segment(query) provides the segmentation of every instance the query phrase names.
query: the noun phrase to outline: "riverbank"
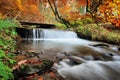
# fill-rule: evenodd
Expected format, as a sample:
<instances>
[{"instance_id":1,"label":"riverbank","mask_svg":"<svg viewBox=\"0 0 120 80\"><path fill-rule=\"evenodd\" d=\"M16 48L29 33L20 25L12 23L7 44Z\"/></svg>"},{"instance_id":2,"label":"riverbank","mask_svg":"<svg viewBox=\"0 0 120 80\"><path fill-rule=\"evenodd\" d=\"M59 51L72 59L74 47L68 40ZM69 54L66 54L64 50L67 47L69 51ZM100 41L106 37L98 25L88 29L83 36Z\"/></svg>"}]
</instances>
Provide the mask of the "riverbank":
<instances>
[{"instance_id":1,"label":"riverbank","mask_svg":"<svg viewBox=\"0 0 120 80\"><path fill-rule=\"evenodd\" d=\"M96 42L80 39L78 39L77 34L71 31L67 31L70 30L70 29L64 31L56 29L43 29L39 30L39 28L33 28L35 29L31 29L32 34L30 33L26 36L24 38L28 39L28 40L24 40L20 42L17 46L18 50L16 51L18 51L17 55L16 60L19 61L25 60L28 61L27 64L27 67L31 67L30 68L27 74L26 72L24 73L28 75L26 77L26 75L19 77L17 77L17 79L19 78L23 80L25 79L28 80L32 79L32 80L37 77L39 79L39 78L41 79L49 80L51 76L47 79L45 75L49 75L49 73L45 74L42 71L43 75L37 73L40 73L41 73L40 69L41 69L39 64L37 64L37 69L35 68L33 63L35 63L42 60L43 58L51 61L54 63L58 61L57 59L61 60L65 58L66 56L64 58L64 53L69 53L69 55L73 55L81 57L86 59L87 60L96 60L109 61L113 60L111 55L119 55L119 47L114 45L110 45L106 43L107 44L100 42ZM78 27L73 30L72 28L71 30L78 32L76 31L78 31L80 27ZM50 71L51 74L58 75L54 72L52 72ZM32 70L34 71L33 74L29 74ZM55 80L54 78L58 78L59 77L54 77L50 80ZM29 37L27 37L31 35L37 35L35 36ZM24 35L28 32L27 31L23 31L26 32L26 33L22 35ZM97 26L91 24L91 26ZM52 69L50 65L50 70ZM34 69L38 71L37 72L35 71L34 70ZM83 31L87 31L85 30L80 30ZM28 38L32 39L33 40L29 40L30 39ZM29 62L29 60L30 60L32 61ZM38 34L40 36L37 36ZM21 71L20 69L19 73ZM89 36L88 38L90 39ZM28 62L30 63L29 65ZM60 80L62 79L57 79ZM91 33L90 35L92 35ZM19 38L18 40L20 40ZM17 60L18 58L19 60ZM44 72L46 73L46 71ZM37 76L35 75L37 74Z\"/></svg>"},{"instance_id":2,"label":"riverbank","mask_svg":"<svg viewBox=\"0 0 120 80\"><path fill-rule=\"evenodd\" d=\"M111 29L109 28L113 28L111 26L113 25L102 25L98 26L97 24L87 24L89 25L79 26L77 27L76 31L78 35L78 37L87 39L96 41L100 41L114 44L120 45L120 37L119 34L120 36L120 31L119 30Z\"/></svg>"},{"instance_id":3,"label":"riverbank","mask_svg":"<svg viewBox=\"0 0 120 80\"><path fill-rule=\"evenodd\" d=\"M116 27L109 23L96 24L94 23L85 23L87 24L82 24L76 25L76 24L71 26L70 28L66 28L66 26L62 24L56 24L56 27L59 29L67 30L71 30L75 32L77 32L79 38L80 38L96 41L107 42L108 43L120 45L120 35L119 37L120 33L120 30L115 28Z\"/></svg>"}]
</instances>

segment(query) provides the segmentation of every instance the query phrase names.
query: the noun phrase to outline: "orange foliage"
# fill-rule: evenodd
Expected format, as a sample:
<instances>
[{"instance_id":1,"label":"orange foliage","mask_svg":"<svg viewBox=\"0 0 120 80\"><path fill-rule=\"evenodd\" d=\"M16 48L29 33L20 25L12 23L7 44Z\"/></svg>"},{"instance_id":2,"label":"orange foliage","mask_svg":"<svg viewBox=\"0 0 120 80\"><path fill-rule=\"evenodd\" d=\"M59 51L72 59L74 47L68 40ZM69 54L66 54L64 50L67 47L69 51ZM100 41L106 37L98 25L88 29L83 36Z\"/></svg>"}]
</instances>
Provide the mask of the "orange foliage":
<instances>
[{"instance_id":1,"label":"orange foliage","mask_svg":"<svg viewBox=\"0 0 120 80\"><path fill-rule=\"evenodd\" d=\"M40 13L39 6L38 7L39 3L38 1L40 0L22 0L22 7L23 9L20 16L18 18L23 21L37 22L44 22L44 16Z\"/></svg>"},{"instance_id":2,"label":"orange foliage","mask_svg":"<svg viewBox=\"0 0 120 80\"><path fill-rule=\"evenodd\" d=\"M40 3L40 1L43 5L45 10L46 7L47 9L50 8L50 7L47 1L49 0L0 0L0 18L6 17L7 16L13 18L20 12L22 12L18 15L17 19L23 21L40 22L44 22L45 20L44 13L43 15L42 11L39 6L41 6ZM116 27L120 27L120 0L104 0L104 3L97 9L99 10L97 14L97 16L100 20L101 18L105 21L110 22L116 26ZM62 17L68 20L73 20L77 19L82 18L82 14L81 16L79 9L82 6L86 6L86 0L50 0L53 1L57 1L54 3L56 3L58 10L59 14L63 16ZM89 4L90 4L90 0L89 0Z\"/></svg>"},{"instance_id":3,"label":"orange foliage","mask_svg":"<svg viewBox=\"0 0 120 80\"><path fill-rule=\"evenodd\" d=\"M44 79L41 75L38 80L44 80Z\"/></svg>"},{"instance_id":4,"label":"orange foliage","mask_svg":"<svg viewBox=\"0 0 120 80\"><path fill-rule=\"evenodd\" d=\"M84 16L79 14L79 12L73 12L69 13L69 14L67 18L69 20L75 20L80 18L80 19L84 17Z\"/></svg>"},{"instance_id":5,"label":"orange foliage","mask_svg":"<svg viewBox=\"0 0 120 80\"><path fill-rule=\"evenodd\" d=\"M12 17L16 14L17 14L19 9L17 8L19 7L15 7L18 5L12 3L16 2L13 0L0 0L0 12L1 16L7 17L6 16Z\"/></svg>"},{"instance_id":6,"label":"orange foliage","mask_svg":"<svg viewBox=\"0 0 120 80\"><path fill-rule=\"evenodd\" d=\"M39 22L43 22L45 21L44 14L43 14L41 9L40 11L40 5L41 7L40 3L42 3L44 7L45 8L43 9L44 11L46 7L47 9L51 7L49 5L47 1L48 0L0 0L0 16L3 16L3 14L6 16L13 18L19 13L20 13L17 17L18 20L23 21ZM79 8L82 4L82 6L84 5L85 7L86 3L86 0L50 0L53 1L57 1L54 3L56 3L58 10L58 11L63 18L70 19L80 18L82 16L79 13L78 7ZM53 16L52 14L51 16Z\"/></svg>"},{"instance_id":7,"label":"orange foliage","mask_svg":"<svg viewBox=\"0 0 120 80\"><path fill-rule=\"evenodd\" d=\"M0 16L6 16L12 18L16 17L17 14L20 13L17 17L17 19L23 21L38 22L44 22L44 16L40 13L39 6L39 0L0 0Z\"/></svg>"},{"instance_id":8,"label":"orange foliage","mask_svg":"<svg viewBox=\"0 0 120 80\"><path fill-rule=\"evenodd\" d=\"M68 1L66 0L58 0L58 5L60 6L64 6L62 5L66 6Z\"/></svg>"},{"instance_id":9,"label":"orange foliage","mask_svg":"<svg viewBox=\"0 0 120 80\"><path fill-rule=\"evenodd\" d=\"M27 3L30 5L38 5L39 0L27 0Z\"/></svg>"},{"instance_id":10,"label":"orange foliage","mask_svg":"<svg viewBox=\"0 0 120 80\"><path fill-rule=\"evenodd\" d=\"M79 8L82 6L86 6L86 0L58 0L58 6L57 4L59 12L65 19L69 20L73 20L81 18L82 16L80 13ZM83 16L84 16L84 15L83 14Z\"/></svg>"},{"instance_id":11,"label":"orange foliage","mask_svg":"<svg viewBox=\"0 0 120 80\"><path fill-rule=\"evenodd\" d=\"M22 1L20 0L16 0L17 6L20 10L23 10L22 3Z\"/></svg>"},{"instance_id":12,"label":"orange foliage","mask_svg":"<svg viewBox=\"0 0 120 80\"><path fill-rule=\"evenodd\" d=\"M104 21L110 22L117 27L120 28L120 0L106 0L103 4L103 6L102 4L99 8L99 14L100 12L99 17L101 17L105 20Z\"/></svg>"},{"instance_id":13,"label":"orange foliage","mask_svg":"<svg viewBox=\"0 0 120 80\"><path fill-rule=\"evenodd\" d=\"M86 6L86 0L79 0L77 1L78 5L77 3L78 7L82 6Z\"/></svg>"}]
</instances>

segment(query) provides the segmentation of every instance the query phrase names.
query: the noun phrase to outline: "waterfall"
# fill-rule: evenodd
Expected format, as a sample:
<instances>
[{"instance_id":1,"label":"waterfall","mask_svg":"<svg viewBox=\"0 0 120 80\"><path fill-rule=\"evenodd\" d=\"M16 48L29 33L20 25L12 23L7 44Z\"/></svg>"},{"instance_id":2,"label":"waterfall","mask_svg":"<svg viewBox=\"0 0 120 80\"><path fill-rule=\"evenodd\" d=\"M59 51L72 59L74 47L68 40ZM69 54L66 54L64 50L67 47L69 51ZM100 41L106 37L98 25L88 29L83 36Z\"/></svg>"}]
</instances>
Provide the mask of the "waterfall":
<instances>
[{"instance_id":1,"label":"waterfall","mask_svg":"<svg viewBox=\"0 0 120 80\"><path fill-rule=\"evenodd\" d=\"M92 42L87 40L81 39L77 37L77 33L76 33L72 31L59 30L53 29L44 29L38 28L34 28L32 29L23 29L19 30L21 31L19 34L21 33L22 34L22 38L25 40L31 40L35 41L40 40L52 40L53 42L53 40L58 42L58 41L62 42L71 43L72 40L73 44L84 44L85 45L87 43L92 43Z\"/></svg>"},{"instance_id":2,"label":"waterfall","mask_svg":"<svg viewBox=\"0 0 120 80\"><path fill-rule=\"evenodd\" d=\"M66 39L77 38L77 34L75 32L69 31L58 30L48 29L50 30L46 29L42 29L37 28L33 29L33 40L46 39Z\"/></svg>"},{"instance_id":3,"label":"waterfall","mask_svg":"<svg viewBox=\"0 0 120 80\"><path fill-rule=\"evenodd\" d=\"M41 29L37 28L35 29L33 29L33 38L31 39L39 39L41 36Z\"/></svg>"}]
</instances>

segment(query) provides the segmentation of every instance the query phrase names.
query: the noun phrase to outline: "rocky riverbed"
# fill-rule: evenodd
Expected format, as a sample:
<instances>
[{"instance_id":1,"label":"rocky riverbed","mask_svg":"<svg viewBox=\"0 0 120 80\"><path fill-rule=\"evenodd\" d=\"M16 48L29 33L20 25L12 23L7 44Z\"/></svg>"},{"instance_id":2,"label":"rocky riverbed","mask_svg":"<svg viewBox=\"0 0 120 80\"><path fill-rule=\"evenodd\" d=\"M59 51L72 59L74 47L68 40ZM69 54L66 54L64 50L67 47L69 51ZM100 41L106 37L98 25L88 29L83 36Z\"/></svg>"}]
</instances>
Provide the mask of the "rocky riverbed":
<instances>
[{"instance_id":1,"label":"rocky riverbed","mask_svg":"<svg viewBox=\"0 0 120 80\"><path fill-rule=\"evenodd\" d=\"M16 59L19 63L14 69L15 71L16 79L21 80L35 80L33 79L40 80L67 80L63 77L65 76L60 74L62 73L59 73L59 69L64 68L65 67L77 66L77 65L81 66L81 64L87 61L93 61L93 63L97 61L109 62L110 61L119 61L120 59L120 46L106 43L94 41L91 41L83 39L77 37L76 33L69 31L50 30L44 30L36 29L32 29L33 35L33 37L27 38L29 37L18 39L17 43L16 52L17 57L16 55L15 61ZM64 62L64 59L71 60L66 62ZM55 64L57 64L57 69L56 66ZM60 68L58 69L57 70L58 66Z\"/></svg>"},{"instance_id":2,"label":"rocky riverbed","mask_svg":"<svg viewBox=\"0 0 120 80\"><path fill-rule=\"evenodd\" d=\"M86 44L82 45L79 44L73 45L67 43L66 45L65 43L60 41L54 43L54 41L44 41L44 45L38 42L28 41L23 41L25 40L18 42L16 51L17 49L17 55L16 60L19 61L23 60L27 60L24 66L24 68L17 71L15 69L15 74L23 74L21 75L17 75L16 79L17 78L19 78L21 80L26 79L30 80L29 78L31 77L31 80L33 80L34 78L38 79L40 78L44 78L46 80L61 80L62 77L58 75L54 69L52 69L53 64L58 62L64 59L68 59L69 58L68 56L70 55L79 57L89 61L107 61L120 60L117 58L113 58L113 56L119 56L120 54L119 46L115 45L107 44L108 43L95 42L87 43L86 41ZM54 74L54 77L51 78L51 74L53 76ZM45 65L41 67L44 63L45 63ZM50 43L52 43L52 47L51 45ZM59 44L63 44L62 46ZM47 61L47 64L46 62L43 61ZM67 48L69 49L64 49ZM76 59L75 61L77 61ZM42 65L41 63L42 61ZM42 42L43 44L43 41ZM36 44L38 45L35 45ZM46 68L47 67L49 68ZM47 78L49 79L46 79Z\"/></svg>"}]
</instances>

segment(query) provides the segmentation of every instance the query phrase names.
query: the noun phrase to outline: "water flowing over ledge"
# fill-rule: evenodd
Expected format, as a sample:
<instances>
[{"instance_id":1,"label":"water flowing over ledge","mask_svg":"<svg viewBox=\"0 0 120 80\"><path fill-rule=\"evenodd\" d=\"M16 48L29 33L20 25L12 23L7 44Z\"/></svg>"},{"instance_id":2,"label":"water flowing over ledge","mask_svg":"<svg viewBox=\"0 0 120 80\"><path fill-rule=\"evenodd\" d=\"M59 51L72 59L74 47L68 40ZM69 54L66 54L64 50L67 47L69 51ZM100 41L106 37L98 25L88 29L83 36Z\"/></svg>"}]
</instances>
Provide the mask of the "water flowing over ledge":
<instances>
[{"instance_id":1,"label":"water flowing over ledge","mask_svg":"<svg viewBox=\"0 0 120 80\"><path fill-rule=\"evenodd\" d=\"M82 44L86 45L84 44L88 43L86 44L91 43L94 41L89 41L84 39L78 38L77 33L76 33L72 31L59 30L55 29L45 29L37 28L29 29L21 28L17 30L18 34L22 37L23 40L30 40L35 41L44 40L49 41L47 40L51 41L60 42L74 44L81 44L84 45Z\"/></svg>"},{"instance_id":2,"label":"water flowing over ledge","mask_svg":"<svg viewBox=\"0 0 120 80\"><path fill-rule=\"evenodd\" d=\"M27 52L31 50L39 54L40 56L40 58L48 58L48 59L56 61L58 59L64 60L65 55L64 57L63 53L66 53L71 54L67 56L71 57L69 56L71 55L75 55L76 57L74 58L74 56L70 59L75 59L76 59L77 56L79 57L77 59L80 60L82 59L78 59L80 57L85 59L86 60L85 63L81 64L81 62L79 65L73 64L72 66L68 64L67 67L62 67L57 70L59 72L60 70L64 70L65 68L65 73L69 71L72 71L69 73L73 73L70 79L67 80L78 80L82 79L79 76L81 75L87 79L85 80L98 80L96 79L104 80L108 80L112 78L111 75L115 75L115 77L117 73L117 78L119 78L114 80L119 80L120 71L119 74L118 72L120 69L119 67L120 63L115 62L120 60L119 53L119 48L118 48L115 46L112 47L112 45L106 43L91 41L79 38L78 38L76 33L71 31L67 31L52 29L44 29L36 28L34 29L29 29L25 31L21 31L24 32L24 37L22 37L26 40L21 41L21 43L19 45L19 49L20 49ZM87 69L88 77L83 73L81 72L84 71L86 72ZM113 62L109 64L107 61L111 61ZM93 74L95 73L97 77L94 77ZM102 63L98 61L98 60L102 60ZM66 71L66 68L70 70ZM110 69L106 69L109 67L110 67ZM91 72L93 72L92 76L91 73ZM67 76L65 75L63 74L63 76ZM78 76L77 78L76 75L78 75ZM108 75L109 76L104 76L106 75ZM60 66L62 65L61 63ZM116 66L117 64L118 66ZM62 72L64 71L60 71ZM110 75L109 73L110 71ZM59 74L61 74L60 72ZM94 69L96 70L93 70ZM80 73L77 73L78 72ZM104 75L103 74L104 72ZM107 79L104 79L105 78Z\"/></svg>"},{"instance_id":3,"label":"water flowing over ledge","mask_svg":"<svg viewBox=\"0 0 120 80\"><path fill-rule=\"evenodd\" d=\"M54 30L40 29L33 29L33 40L36 39L62 39L60 38L65 39L70 39L77 38L77 34L75 32L69 31L58 30Z\"/></svg>"},{"instance_id":4,"label":"water flowing over ledge","mask_svg":"<svg viewBox=\"0 0 120 80\"><path fill-rule=\"evenodd\" d=\"M58 30L52 29L44 29L38 28L35 28L31 29L20 29L18 32L22 37L24 40L49 40L62 39L69 39L67 40L74 39L78 39L77 34L75 32L71 31Z\"/></svg>"}]
</instances>

